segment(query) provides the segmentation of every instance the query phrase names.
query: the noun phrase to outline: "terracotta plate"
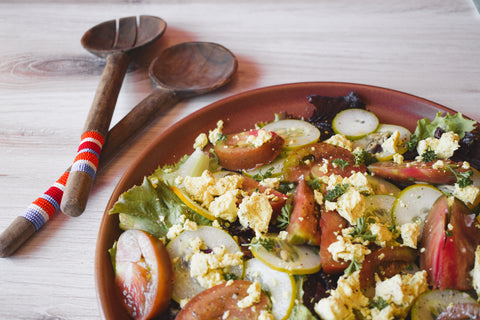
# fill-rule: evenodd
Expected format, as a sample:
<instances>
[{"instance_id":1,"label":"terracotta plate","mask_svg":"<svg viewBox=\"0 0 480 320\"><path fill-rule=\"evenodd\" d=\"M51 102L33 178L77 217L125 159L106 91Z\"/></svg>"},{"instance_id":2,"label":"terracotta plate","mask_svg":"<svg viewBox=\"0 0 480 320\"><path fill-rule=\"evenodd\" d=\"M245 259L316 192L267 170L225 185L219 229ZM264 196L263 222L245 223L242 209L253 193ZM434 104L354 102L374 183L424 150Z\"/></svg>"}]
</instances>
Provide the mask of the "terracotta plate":
<instances>
[{"instance_id":1,"label":"terracotta plate","mask_svg":"<svg viewBox=\"0 0 480 320\"><path fill-rule=\"evenodd\" d=\"M415 129L417 119L425 117L433 118L438 111L454 112L452 110L430 101L404 93L384 88L348 83L322 82L312 82L280 85L258 89L239 94L214 103L188 116L172 126L154 140L151 144L130 167L119 182L112 195L104 214L100 227L96 250L96 259L95 270L97 291L104 317L109 320L130 319L123 309L115 291L114 282L114 274L107 250L112 247L121 232L118 226L118 215L108 215L109 211L121 193L133 186L142 182L144 176L150 174L160 165L172 163L176 161L184 155L192 152L194 139L201 133L215 128L218 120L225 120L224 133L231 133L253 127L257 121L273 121L274 113L284 111L300 116L309 116L313 110L306 97L312 94L318 94L328 96L342 96L348 94L352 90L361 96L368 109L374 112L380 118L381 122L402 125L411 130Z\"/></svg>"}]
</instances>

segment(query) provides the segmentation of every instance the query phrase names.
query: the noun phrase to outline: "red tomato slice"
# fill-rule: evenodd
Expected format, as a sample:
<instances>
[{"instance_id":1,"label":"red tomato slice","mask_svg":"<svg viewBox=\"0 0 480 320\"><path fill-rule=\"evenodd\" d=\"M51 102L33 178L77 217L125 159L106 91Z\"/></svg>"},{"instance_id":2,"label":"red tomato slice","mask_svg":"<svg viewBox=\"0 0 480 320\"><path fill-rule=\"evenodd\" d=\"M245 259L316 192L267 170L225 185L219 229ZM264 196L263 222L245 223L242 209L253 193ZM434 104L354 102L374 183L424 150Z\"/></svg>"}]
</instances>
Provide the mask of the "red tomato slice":
<instances>
[{"instance_id":1,"label":"red tomato slice","mask_svg":"<svg viewBox=\"0 0 480 320\"><path fill-rule=\"evenodd\" d=\"M433 162L423 163L425 162L411 161L406 161L400 164L389 162L380 162L374 163L368 166L368 170L377 176L393 181L405 184L412 184L416 182L423 182L433 184L454 184L457 180L455 173L445 166L444 168L432 168ZM467 171L465 169L461 169L461 165L449 160L445 160L445 164L448 165L458 173Z\"/></svg>"},{"instance_id":2,"label":"red tomato slice","mask_svg":"<svg viewBox=\"0 0 480 320\"><path fill-rule=\"evenodd\" d=\"M173 272L171 262L166 249L161 241L153 237L147 233L139 230L127 230L118 238L115 261L115 282L121 296L124 306L131 316L136 320L143 320L150 319L159 315L166 310L170 302L173 279Z\"/></svg>"},{"instance_id":3,"label":"red tomato slice","mask_svg":"<svg viewBox=\"0 0 480 320\"><path fill-rule=\"evenodd\" d=\"M341 272L348 267L349 263L345 262L335 261L332 255L328 250L328 248L333 242L337 241L337 236L341 231L344 228L348 225L348 221L343 218L335 211L322 211L320 219L319 224L321 230L320 255L322 264L322 268L325 273L330 274L336 274Z\"/></svg>"},{"instance_id":4,"label":"red tomato slice","mask_svg":"<svg viewBox=\"0 0 480 320\"><path fill-rule=\"evenodd\" d=\"M219 159L220 164L226 169L233 170L252 169L271 162L279 155L285 142L283 138L274 132L268 131L273 135L270 139L259 146L256 146L252 143L248 142L249 136L257 137L261 129L227 135L227 139L216 144L214 149Z\"/></svg>"},{"instance_id":5,"label":"red tomato slice","mask_svg":"<svg viewBox=\"0 0 480 320\"><path fill-rule=\"evenodd\" d=\"M293 201L294 206L290 218L289 224L286 230L288 233L288 241L293 244L302 244L306 243L312 245L320 245L321 239L321 231L319 227L319 212L317 209L313 190L304 179L301 179L296 189Z\"/></svg>"},{"instance_id":6,"label":"red tomato slice","mask_svg":"<svg viewBox=\"0 0 480 320\"><path fill-rule=\"evenodd\" d=\"M454 199L453 204L449 207L449 202L446 196L441 196L434 204L427 217L422 234L421 247L426 249L420 255L420 267L428 272L430 285L436 288L443 289L449 288L463 290L468 290L472 288L472 284L468 274L473 267L475 258L474 253L480 242L480 226L473 213L458 199Z\"/></svg>"}]
</instances>

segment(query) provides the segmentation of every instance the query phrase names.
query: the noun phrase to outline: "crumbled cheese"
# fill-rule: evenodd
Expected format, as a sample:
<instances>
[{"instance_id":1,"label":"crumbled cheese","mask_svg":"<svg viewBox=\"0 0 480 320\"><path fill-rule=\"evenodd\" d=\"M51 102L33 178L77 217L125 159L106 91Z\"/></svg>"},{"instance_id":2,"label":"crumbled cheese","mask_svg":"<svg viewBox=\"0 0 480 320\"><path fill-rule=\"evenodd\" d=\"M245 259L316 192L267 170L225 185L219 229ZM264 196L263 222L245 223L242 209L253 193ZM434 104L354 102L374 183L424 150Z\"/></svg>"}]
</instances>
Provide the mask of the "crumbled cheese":
<instances>
[{"instance_id":1,"label":"crumbled cheese","mask_svg":"<svg viewBox=\"0 0 480 320\"><path fill-rule=\"evenodd\" d=\"M400 134L399 131L394 131L381 145L382 149L384 153L393 154L397 153L399 148L402 142L400 138Z\"/></svg>"},{"instance_id":2,"label":"crumbled cheese","mask_svg":"<svg viewBox=\"0 0 480 320\"><path fill-rule=\"evenodd\" d=\"M344 260L345 261L351 261L362 262L367 254L371 253L370 249L363 245L358 243L353 243L351 237L338 235L337 237L337 241L331 243L327 249L332 255L333 259L336 261Z\"/></svg>"},{"instance_id":3,"label":"crumbled cheese","mask_svg":"<svg viewBox=\"0 0 480 320\"><path fill-rule=\"evenodd\" d=\"M473 287L477 293L477 296L480 297L480 246L477 246L475 253L475 258L474 267L471 272L472 280L473 284L472 282Z\"/></svg>"},{"instance_id":4,"label":"crumbled cheese","mask_svg":"<svg viewBox=\"0 0 480 320\"><path fill-rule=\"evenodd\" d=\"M392 277L382 281L378 281L376 284L375 293L375 299L380 297L392 306L394 315L401 318L405 317L413 302L419 295L428 290L427 275L426 270L416 272L415 274L406 274L402 275L398 274Z\"/></svg>"},{"instance_id":5,"label":"crumbled cheese","mask_svg":"<svg viewBox=\"0 0 480 320\"><path fill-rule=\"evenodd\" d=\"M195 250L191 256L189 268L191 277L196 279L201 286L205 288L210 288L225 281L224 276L224 270L229 267L240 265L243 263L242 256L244 255L240 251L232 254L227 252L224 246L213 247L211 253L206 253L200 250ZM198 243L195 244L195 248L199 248Z\"/></svg>"},{"instance_id":6,"label":"crumbled cheese","mask_svg":"<svg viewBox=\"0 0 480 320\"><path fill-rule=\"evenodd\" d=\"M261 310L257 320L274 320L275 318L271 311L263 310Z\"/></svg>"},{"instance_id":7,"label":"crumbled cheese","mask_svg":"<svg viewBox=\"0 0 480 320\"><path fill-rule=\"evenodd\" d=\"M323 194L319 191L316 189L314 191L314 198L316 202L318 205L322 205L323 203Z\"/></svg>"},{"instance_id":8,"label":"crumbled cheese","mask_svg":"<svg viewBox=\"0 0 480 320\"><path fill-rule=\"evenodd\" d=\"M470 168L470 163L466 161L463 161L461 167L462 169L469 170Z\"/></svg>"},{"instance_id":9,"label":"crumbled cheese","mask_svg":"<svg viewBox=\"0 0 480 320\"><path fill-rule=\"evenodd\" d=\"M236 221L237 217L238 208L237 207L237 194L240 192L237 190L228 190L222 195L217 197L210 203L209 207L209 211L214 217L218 218L232 222Z\"/></svg>"},{"instance_id":10,"label":"crumbled cheese","mask_svg":"<svg viewBox=\"0 0 480 320\"><path fill-rule=\"evenodd\" d=\"M393 162L397 164L402 164L404 160L404 159L403 155L399 154L400 153L395 153L393 156Z\"/></svg>"},{"instance_id":11,"label":"crumbled cheese","mask_svg":"<svg viewBox=\"0 0 480 320\"><path fill-rule=\"evenodd\" d=\"M436 170L445 168L445 162L442 160L437 160L432 166L433 169L437 169Z\"/></svg>"},{"instance_id":12,"label":"crumbled cheese","mask_svg":"<svg viewBox=\"0 0 480 320\"><path fill-rule=\"evenodd\" d=\"M222 195L226 193L228 191L236 190L237 189L241 189L243 184L244 178L242 175L238 174L233 174L235 175L227 175L215 181L215 184L213 185L208 186L208 190L207 191L214 196Z\"/></svg>"},{"instance_id":13,"label":"crumbled cheese","mask_svg":"<svg viewBox=\"0 0 480 320\"><path fill-rule=\"evenodd\" d=\"M221 119L217 122L217 126L214 130L210 130L209 133L208 138L210 142L214 145L216 145L221 138L223 134L222 132L224 123Z\"/></svg>"},{"instance_id":14,"label":"crumbled cheese","mask_svg":"<svg viewBox=\"0 0 480 320\"><path fill-rule=\"evenodd\" d=\"M369 225L369 229L372 234L372 235L376 236L375 243L376 244L382 247L385 247L389 241L393 240L393 235L390 231L387 226L381 223L373 223Z\"/></svg>"},{"instance_id":15,"label":"crumbled cheese","mask_svg":"<svg viewBox=\"0 0 480 320\"><path fill-rule=\"evenodd\" d=\"M322 299L315 304L314 309L321 319L326 320L330 320L345 319L352 320L356 319L354 309L359 310L368 307L369 299L363 295L360 288L359 271L357 271L348 276L344 275L339 278L336 290L332 290L330 296Z\"/></svg>"},{"instance_id":16,"label":"crumbled cheese","mask_svg":"<svg viewBox=\"0 0 480 320\"><path fill-rule=\"evenodd\" d=\"M355 172L355 173L343 179L343 183L345 184L346 183L355 188L358 192L366 194L371 194L373 193L373 189L369 183L367 178L366 175L360 172Z\"/></svg>"},{"instance_id":17,"label":"crumbled cheese","mask_svg":"<svg viewBox=\"0 0 480 320\"><path fill-rule=\"evenodd\" d=\"M358 191L353 187L349 187L345 193L340 196L337 200L337 212L344 218L352 225L356 225L357 219L363 216L365 211L366 206L366 202L364 196Z\"/></svg>"},{"instance_id":18,"label":"crumbled cheese","mask_svg":"<svg viewBox=\"0 0 480 320\"><path fill-rule=\"evenodd\" d=\"M254 304L259 302L261 297L262 289L261 291L261 286L259 282L256 281L251 284L247 290L248 295L241 300L237 301L237 306L240 308L246 308L251 306Z\"/></svg>"},{"instance_id":19,"label":"crumbled cheese","mask_svg":"<svg viewBox=\"0 0 480 320\"><path fill-rule=\"evenodd\" d=\"M213 195L209 191L209 186L215 185L215 178L212 173L207 170L205 170L200 177L194 177L186 176L183 180L183 184L187 192L192 198L193 200L200 201L201 204L206 207L213 201Z\"/></svg>"},{"instance_id":20,"label":"crumbled cheese","mask_svg":"<svg viewBox=\"0 0 480 320\"><path fill-rule=\"evenodd\" d=\"M417 152L421 157L428 148L435 152L436 156L440 159L447 159L453 156L454 152L459 148L459 138L458 134L454 133L453 131L449 131L442 134L440 139L430 137L419 141L417 145Z\"/></svg>"},{"instance_id":21,"label":"crumbled cheese","mask_svg":"<svg viewBox=\"0 0 480 320\"><path fill-rule=\"evenodd\" d=\"M267 178L260 181L260 185L261 185L268 188L274 189L278 189L280 185L280 180L277 176L276 178Z\"/></svg>"},{"instance_id":22,"label":"crumbled cheese","mask_svg":"<svg viewBox=\"0 0 480 320\"><path fill-rule=\"evenodd\" d=\"M254 147L259 147L266 143L267 142L272 139L273 135L272 132L264 129L258 129L256 135L250 134L247 139L247 143L253 144Z\"/></svg>"},{"instance_id":23,"label":"crumbled cheese","mask_svg":"<svg viewBox=\"0 0 480 320\"><path fill-rule=\"evenodd\" d=\"M474 203L477 198L479 194L480 190L479 188L473 185L469 185L465 187L461 188L460 187L457 182L454 185L453 195L457 198L464 202L465 204L470 205Z\"/></svg>"},{"instance_id":24,"label":"crumbled cheese","mask_svg":"<svg viewBox=\"0 0 480 320\"><path fill-rule=\"evenodd\" d=\"M278 238L281 240L287 240L288 234L288 232L284 230L280 231L278 234Z\"/></svg>"},{"instance_id":25,"label":"crumbled cheese","mask_svg":"<svg viewBox=\"0 0 480 320\"><path fill-rule=\"evenodd\" d=\"M184 230L182 225L180 224L174 224L176 225L172 225L169 229L166 236L167 238L167 239L171 240L175 238Z\"/></svg>"},{"instance_id":26,"label":"crumbled cheese","mask_svg":"<svg viewBox=\"0 0 480 320\"><path fill-rule=\"evenodd\" d=\"M417 244L421 231L420 225L417 223L411 222L413 223L406 223L402 225L401 225L400 229L401 235L403 241L403 245L416 249L417 249Z\"/></svg>"},{"instance_id":27,"label":"crumbled cheese","mask_svg":"<svg viewBox=\"0 0 480 320\"><path fill-rule=\"evenodd\" d=\"M255 192L248 196L244 197L242 201L239 206L239 209L237 213L240 222L243 227L249 227L255 231L257 235L268 232L268 227L273 211L268 199L268 196L261 193Z\"/></svg>"},{"instance_id":28,"label":"crumbled cheese","mask_svg":"<svg viewBox=\"0 0 480 320\"><path fill-rule=\"evenodd\" d=\"M344 148L350 151L352 151L353 144L352 141L347 138L346 137L345 135L337 134L330 137L330 138L324 141L326 143Z\"/></svg>"},{"instance_id":29,"label":"crumbled cheese","mask_svg":"<svg viewBox=\"0 0 480 320\"><path fill-rule=\"evenodd\" d=\"M206 134L204 133L200 133L196 138L193 147L195 149L203 149L208 143L208 138Z\"/></svg>"},{"instance_id":30,"label":"crumbled cheese","mask_svg":"<svg viewBox=\"0 0 480 320\"><path fill-rule=\"evenodd\" d=\"M196 222L188 219L184 222L183 227L183 229L193 231L198 229L198 226Z\"/></svg>"}]
</instances>

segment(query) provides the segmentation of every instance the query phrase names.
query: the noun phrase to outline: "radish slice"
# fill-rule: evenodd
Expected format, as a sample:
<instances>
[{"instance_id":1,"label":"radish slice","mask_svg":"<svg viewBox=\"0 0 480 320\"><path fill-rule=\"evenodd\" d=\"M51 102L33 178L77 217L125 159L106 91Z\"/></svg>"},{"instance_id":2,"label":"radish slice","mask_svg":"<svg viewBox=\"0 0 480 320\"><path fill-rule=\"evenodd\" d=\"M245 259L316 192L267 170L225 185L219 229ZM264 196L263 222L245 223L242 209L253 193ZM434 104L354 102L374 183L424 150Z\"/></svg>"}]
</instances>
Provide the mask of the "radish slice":
<instances>
[{"instance_id":1,"label":"radish slice","mask_svg":"<svg viewBox=\"0 0 480 320\"><path fill-rule=\"evenodd\" d=\"M336 115L332 122L332 126L335 133L344 135L348 138L354 140L359 139L376 130L379 124L379 120L375 114L369 111L362 109L348 109L340 112Z\"/></svg>"}]
</instances>

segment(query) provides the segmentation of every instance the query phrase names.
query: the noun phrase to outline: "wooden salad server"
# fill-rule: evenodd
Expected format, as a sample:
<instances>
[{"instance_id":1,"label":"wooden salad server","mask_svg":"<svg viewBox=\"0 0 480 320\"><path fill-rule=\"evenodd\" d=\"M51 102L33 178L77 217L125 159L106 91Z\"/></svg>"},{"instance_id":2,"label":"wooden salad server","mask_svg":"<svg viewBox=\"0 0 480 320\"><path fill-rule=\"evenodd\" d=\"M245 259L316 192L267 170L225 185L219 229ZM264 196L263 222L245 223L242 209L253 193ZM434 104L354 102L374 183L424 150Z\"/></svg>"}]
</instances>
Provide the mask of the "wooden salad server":
<instances>
[{"instance_id":1,"label":"wooden salad server","mask_svg":"<svg viewBox=\"0 0 480 320\"><path fill-rule=\"evenodd\" d=\"M237 61L232 53L227 49L215 43L195 42L187 42L169 48L162 52L151 64L149 70L151 80L156 84L156 89L136 106L109 131L99 164L98 172L105 168L125 146L149 124L169 108L173 106L183 98L207 93L223 86L231 80L237 69ZM63 194L63 190L70 171L69 167L60 178L40 197L31 204L23 215L16 218L0 235L0 257L7 257L14 253L21 245L40 229L59 209ZM172 65L180 63L184 67L176 70ZM31 214L32 210L48 212L44 214Z\"/></svg>"},{"instance_id":2,"label":"wooden salad server","mask_svg":"<svg viewBox=\"0 0 480 320\"><path fill-rule=\"evenodd\" d=\"M82 37L81 42L86 49L96 55L106 58L106 64L83 130L82 138L65 187L61 208L64 213L71 216L78 216L82 214L85 208L90 190L94 180L101 154L102 148L105 142L113 113L121 86L129 64L133 54L141 49L157 40L164 32L167 24L160 18L151 16L140 16L137 27L137 17L129 17L118 19L118 30L116 20L108 21L100 24L87 31Z\"/></svg>"}]
</instances>

